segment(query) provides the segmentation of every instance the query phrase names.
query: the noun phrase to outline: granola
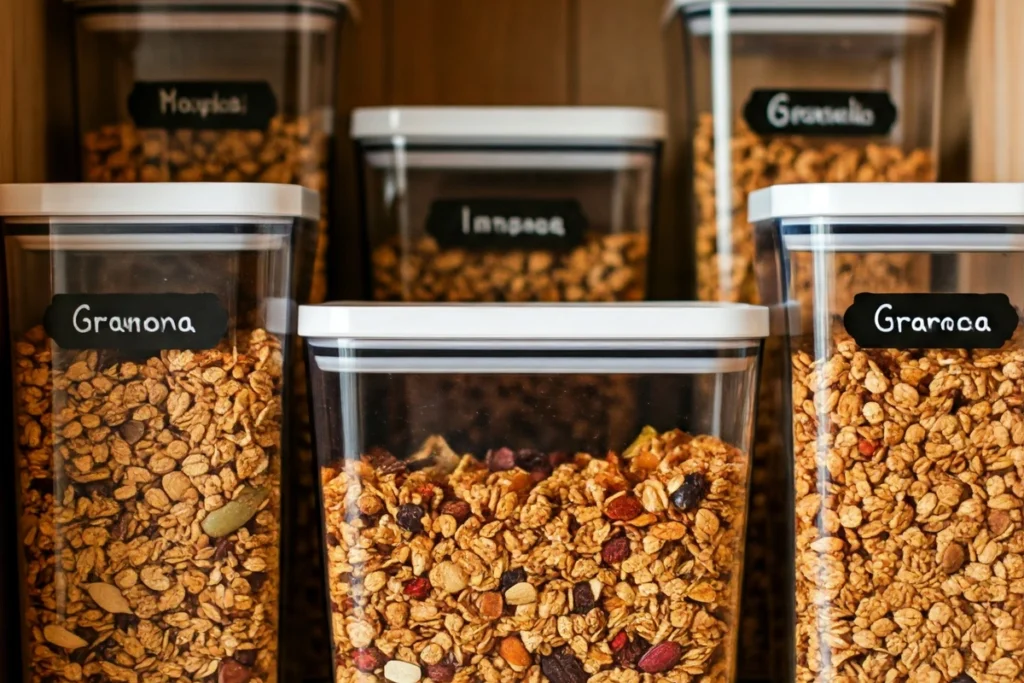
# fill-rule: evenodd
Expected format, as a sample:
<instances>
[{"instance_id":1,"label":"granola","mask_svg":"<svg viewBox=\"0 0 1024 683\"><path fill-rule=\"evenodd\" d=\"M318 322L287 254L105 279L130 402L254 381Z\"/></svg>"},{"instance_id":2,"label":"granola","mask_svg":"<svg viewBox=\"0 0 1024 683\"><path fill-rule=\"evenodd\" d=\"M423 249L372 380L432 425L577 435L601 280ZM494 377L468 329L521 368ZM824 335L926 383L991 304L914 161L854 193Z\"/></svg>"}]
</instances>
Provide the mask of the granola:
<instances>
[{"instance_id":1,"label":"granola","mask_svg":"<svg viewBox=\"0 0 1024 683\"><path fill-rule=\"evenodd\" d=\"M376 247L371 257L375 301L464 301L553 302L635 301L644 299L646 290L648 243L646 236L640 233L613 233L604 235L590 234L583 244L563 254L549 251L480 251L461 249L441 249L433 237L423 236L406 247L398 236Z\"/></svg>"},{"instance_id":2,"label":"granola","mask_svg":"<svg viewBox=\"0 0 1024 683\"><path fill-rule=\"evenodd\" d=\"M280 508L282 343L263 330L235 334L238 342L206 351L165 351L143 360L124 358L102 351L59 351L40 326L28 332L14 348L21 538L24 563L26 665L32 682L120 681L142 683L187 680L227 683L268 683L277 679Z\"/></svg>"},{"instance_id":3,"label":"granola","mask_svg":"<svg viewBox=\"0 0 1024 683\"><path fill-rule=\"evenodd\" d=\"M693 437L676 430L661 434L648 427L621 456L610 452L606 458L503 448L489 451L485 460L456 455L440 437L431 437L421 451L402 462L381 450L322 469L337 683L386 679L393 683L535 681L566 683L629 681L725 682L731 680L746 501L747 456L710 435Z\"/></svg>"},{"instance_id":4,"label":"granola","mask_svg":"<svg viewBox=\"0 0 1024 683\"><path fill-rule=\"evenodd\" d=\"M837 325L829 357L818 357L800 348L794 349L792 395L795 454L797 682L822 683L1015 683L1024 679L1024 356L1020 335L999 350L863 350Z\"/></svg>"}]
</instances>

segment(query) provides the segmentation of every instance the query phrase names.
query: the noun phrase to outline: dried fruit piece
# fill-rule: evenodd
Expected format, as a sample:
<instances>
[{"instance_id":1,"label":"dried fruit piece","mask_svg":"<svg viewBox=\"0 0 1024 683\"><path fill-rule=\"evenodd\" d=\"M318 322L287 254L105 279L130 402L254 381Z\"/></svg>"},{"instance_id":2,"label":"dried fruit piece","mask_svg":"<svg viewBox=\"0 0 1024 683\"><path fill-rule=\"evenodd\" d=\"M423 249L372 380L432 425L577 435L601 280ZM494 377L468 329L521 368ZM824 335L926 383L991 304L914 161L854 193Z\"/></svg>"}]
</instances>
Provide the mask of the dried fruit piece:
<instances>
[{"instance_id":1,"label":"dried fruit piece","mask_svg":"<svg viewBox=\"0 0 1024 683\"><path fill-rule=\"evenodd\" d=\"M572 612L576 614L586 614L596 606L595 601L595 597L589 583L585 582L579 582L574 585L572 590L573 604Z\"/></svg>"},{"instance_id":2,"label":"dried fruit piece","mask_svg":"<svg viewBox=\"0 0 1024 683\"><path fill-rule=\"evenodd\" d=\"M505 601L510 605L517 606L535 603L537 599L537 593L535 588L528 582L521 582L508 589L505 593Z\"/></svg>"},{"instance_id":3,"label":"dried fruit piece","mask_svg":"<svg viewBox=\"0 0 1024 683\"><path fill-rule=\"evenodd\" d=\"M479 609L481 616L491 620L499 618L502 614L504 610L504 602L500 593L496 592L487 592L481 595Z\"/></svg>"},{"instance_id":4,"label":"dried fruit piece","mask_svg":"<svg viewBox=\"0 0 1024 683\"><path fill-rule=\"evenodd\" d=\"M71 650L83 647L89 643L69 630L61 626L55 624L51 624L43 627L43 634L45 639L49 642L59 647L66 649Z\"/></svg>"},{"instance_id":5,"label":"dried fruit piece","mask_svg":"<svg viewBox=\"0 0 1024 683\"><path fill-rule=\"evenodd\" d=\"M426 598L430 595L431 589L431 583L429 579L425 577L416 577L404 586L403 592L412 598L421 600Z\"/></svg>"},{"instance_id":6,"label":"dried fruit piece","mask_svg":"<svg viewBox=\"0 0 1024 683\"><path fill-rule=\"evenodd\" d=\"M448 663L440 663L426 666L426 673L427 677L436 683L448 683L453 680L456 672L456 668L454 664Z\"/></svg>"},{"instance_id":7,"label":"dried fruit piece","mask_svg":"<svg viewBox=\"0 0 1024 683\"><path fill-rule=\"evenodd\" d=\"M445 561L434 566L431 570L429 575L431 584L436 588L450 594L455 594L467 587L468 579L464 570L456 564L450 561Z\"/></svg>"},{"instance_id":8,"label":"dried fruit piece","mask_svg":"<svg viewBox=\"0 0 1024 683\"><path fill-rule=\"evenodd\" d=\"M624 631L621 631L610 641L609 646L613 653L620 651L628 642L628 637Z\"/></svg>"},{"instance_id":9,"label":"dried fruit piece","mask_svg":"<svg viewBox=\"0 0 1024 683\"><path fill-rule=\"evenodd\" d=\"M863 456L870 457L875 453L877 446L871 439L861 439L858 443L858 450Z\"/></svg>"},{"instance_id":10,"label":"dried fruit piece","mask_svg":"<svg viewBox=\"0 0 1024 683\"><path fill-rule=\"evenodd\" d=\"M461 500L455 500L443 502L439 508L439 514L448 514L455 518L456 522L460 524L466 521L471 515L471 508L469 504Z\"/></svg>"},{"instance_id":11,"label":"dried fruit piece","mask_svg":"<svg viewBox=\"0 0 1024 683\"><path fill-rule=\"evenodd\" d=\"M541 672L553 683L586 683L590 677L586 672L578 659L567 648L560 648L550 655L541 657Z\"/></svg>"},{"instance_id":12,"label":"dried fruit piece","mask_svg":"<svg viewBox=\"0 0 1024 683\"><path fill-rule=\"evenodd\" d=\"M516 568L503 572L503 573L500 579L500 588L502 592L506 591L514 585L520 583L527 581L527 575L524 568Z\"/></svg>"},{"instance_id":13,"label":"dried fruit piece","mask_svg":"<svg viewBox=\"0 0 1024 683\"><path fill-rule=\"evenodd\" d=\"M532 660L529 653L521 640L518 636L510 635L501 640L499 647L499 654L515 671L523 671L530 666Z\"/></svg>"},{"instance_id":14,"label":"dried fruit piece","mask_svg":"<svg viewBox=\"0 0 1024 683\"><path fill-rule=\"evenodd\" d=\"M109 613L122 614L132 614L131 607L119 589L115 586L105 583L93 583L87 585L86 589L91 598L103 609Z\"/></svg>"},{"instance_id":15,"label":"dried fruit piece","mask_svg":"<svg viewBox=\"0 0 1024 683\"><path fill-rule=\"evenodd\" d=\"M387 662L384 666L384 677L393 683L416 683L422 679L422 673L420 667L414 664L394 659Z\"/></svg>"},{"instance_id":16,"label":"dried fruit piece","mask_svg":"<svg viewBox=\"0 0 1024 683\"><path fill-rule=\"evenodd\" d=\"M698 507L708 493L710 486L705 476L700 473L690 473L685 476L682 485L672 493L671 498L672 503L678 508L684 511L691 511Z\"/></svg>"},{"instance_id":17,"label":"dried fruit piece","mask_svg":"<svg viewBox=\"0 0 1024 683\"><path fill-rule=\"evenodd\" d=\"M629 557L631 553L630 544L628 538L624 537L618 537L607 542L602 549L602 559L606 564L613 565L620 563Z\"/></svg>"},{"instance_id":18,"label":"dried fruit piece","mask_svg":"<svg viewBox=\"0 0 1024 683\"><path fill-rule=\"evenodd\" d=\"M121 436L128 444L133 445L139 441L145 433L145 425L141 422L134 420L123 423L120 429Z\"/></svg>"},{"instance_id":19,"label":"dried fruit piece","mask_svg":"<svg viewBox=\"0 0 1024 683\"><path fill-rule=\"evenodd\" d=\"M218 683L248 683L252 677L251 669L230 657L222 661L220 667L218 675Z\"/></svg>"},{"instance_id":20,"label":"dried fruit piece","mask_svg":"<svg viewBox=\"0 0 1024 683\"><path fill-rule=\"evenodd\" d=\"M493 472L512 470L516 465L515 453L509 448L502 447L496 450L491 451L487 454L486 463Z\"/></svg>"},{"instance_id":21,"label":"dried fruit piece","mask_svg":"<svg viewBox=\"0 0 1024 683\"><path fill-rule=\"evenodd\" d=\"M680 662L683 654L683 648L678 643L667 641L654 646L647 651L640 659L637 665L639 669L647 673L662 673L671 670Z\"/></svg>"},{"instance_id":22,"label":"dried fruit piece","mask_svg":"<svg viewBox=\"0 0 1024 683\"><path fill-rule=\"evenodd\" d=\"M609 500L605 508L605 515L610 519L618 521L628 521L633 519L640 515L644 511L643 506L640 500L631 494L627 494L619 495Z\"/></svg>"},{"instance_id":23,"label":"dried fruit piece","mask_svg":"<svg viewBox=\"0 0 1024 683\"><path fill-rule=\"evenodd\" d=\"M628 640L614 655L614 659L617 665L623 668L634 668L642 657L648 650L650 646L648 642L643 637L635 636L632 640Z\"/></svg>"},{"instance_id":24,"label":"dried fruit piece","mask_svg":"<svg viewBox=\"0 0 1024 683\"><path fill-rule=\"evenodd\" d=\"M356 649L353 654L353 665L360 671L367 673L371 673L380 669L387 661L387 657L376 647L371 645L363 648Z\"/></svg>"},{"instance_id":25,"label":"dried fruit piece","mask_svg":"<svg viewBox=\"0 0 1024 683\"><path fill-rule=\"evenodd\" d=\"M260 507L269 497L269 488L255 488L246 486L235 498L216 510L210 512L202 522L201 527L206 534L214 538L218 538L229 535L243 526L257 513Z\"/></svg>"},{"instance_id":26,"label":"dried fruit piece","mask_svg":"<svg viewBox=\"0 0 1024 683\"><path fill-rule=\"evenodd\" d=\"M396 516L396 522L401 528L414 534L419 534L423 532L423 526L422 519L425 513L422 507L414 504L404 504L399 509Z\"/></svg>"},{"instance_id":27,"label":"dried fruit piece","mask_svg":"<svg viewBox=\"0 0 1024 683\"><path fill-rule=\"evenodd\" d=\"M951 683L977 683L973 677L966 673L962 673L952 680Z\"/></svg>"}]
</instances>

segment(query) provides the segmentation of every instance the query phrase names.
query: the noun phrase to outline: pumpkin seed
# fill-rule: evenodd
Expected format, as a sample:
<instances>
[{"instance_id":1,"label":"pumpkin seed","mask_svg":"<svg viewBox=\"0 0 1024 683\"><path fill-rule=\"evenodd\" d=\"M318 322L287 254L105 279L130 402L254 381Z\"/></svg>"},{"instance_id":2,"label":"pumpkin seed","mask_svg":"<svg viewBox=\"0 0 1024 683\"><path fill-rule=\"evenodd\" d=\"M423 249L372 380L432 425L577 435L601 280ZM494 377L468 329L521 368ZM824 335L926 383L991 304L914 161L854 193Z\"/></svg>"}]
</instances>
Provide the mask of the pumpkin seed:
<instances>
[{"instance_id":1,"label":"pumpkin seed","mask_svg":"<svg viewBox=\"0 0 1024 683\"><path fill-rule=\"evenodd\" d=\"M214 538L226 536L242 527L255 515L261 505L269 496L269 490L265 488L252 488L247 486L237 497L220 508L210 513L203 521L201 525L204 532Z\"/></svg>"},{"instance_id":2,"label":"pumpkin seed","mask_svg":"<svg viewBox=\"0 0 1024 683\"><path fill-rule=\"evenodd\" d=\"M86 585L86 589L91 598L103 609L110 613L121 614L132 614L131 608L128 602L117 587L106 583L99 582Z\"/></svg>"},{"instance_id":3,"label":"pumpkin seed","mask_svg":"<svg viewBox=\"0 0 1024 683\"><path fill-rule=\"evenodd\" d=\"M51 643L60 647L71 650L83 647L87 645L86 641L64 627L55 624L51 624L44 627L43 634L46 640Z\"/></svg>"}]
</instances>

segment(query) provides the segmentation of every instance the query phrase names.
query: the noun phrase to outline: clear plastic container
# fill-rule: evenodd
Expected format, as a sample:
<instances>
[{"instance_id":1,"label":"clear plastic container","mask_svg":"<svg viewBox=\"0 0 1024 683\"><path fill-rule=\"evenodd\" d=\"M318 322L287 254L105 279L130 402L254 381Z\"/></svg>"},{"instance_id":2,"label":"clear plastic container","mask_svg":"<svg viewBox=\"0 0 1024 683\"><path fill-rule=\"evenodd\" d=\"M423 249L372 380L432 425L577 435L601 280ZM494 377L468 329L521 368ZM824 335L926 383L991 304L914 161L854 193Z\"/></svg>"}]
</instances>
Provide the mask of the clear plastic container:
<instances>
[{"instance_id":1,"label":"clear plastic container","mask_svg":"<svg viewBox=\"0 0 1024 683\"><path fill-rule=\"evenodd\" d=\"M935 180L937 170L945 12L953 0L668 0L669 16L677 19L686 59L687 123L691 198L698 299L758 303L753 229L747 220L747 194L774 184L828 182L919 182ZM777 560L773 551L785 530L771 525L772 512L781 502L781 441L777 424L783 419L780 407L764 394L759 403L750 530L743 644L743 678L755 681L782 665L781 654L787 648L773 619ZM889 287L917 291L928 283L928 271L909 271L883 254L845 254L839 273L849 284L848 291L886 281ZM782 381L782 370L770 361L776 355L769 345L762 388ZM806 282L801 296L810 296Z\"/></svg>"},{"instance_id":2,"label":"clear plastic container","mask_svg":"<svg viewBox=\"0 0 1024 683\"><path fill-rule=\"evenodd\" d=\"M665 133L665 115L654 110L586 107L478 108L406 108L356 109L351 130L360 152L364 203L363 211L369 249L372 298L379 301L513 301L628 301L646 298L651 233L655 218L660 153Z\"/></svg>"},{"instance_id":3,"label":"clear plastic container","mask_svg":"<svg viewBox=\"0 0 1024 683\"><path fill-rule=\"evenodd\" d=\"M159 4L141 0L74 0L77 30L77 91L84 180L91 182L260 182L300 184L321 193L323 206L311 300L323 301L327 290L327 204L330 199L338 27L352 11L349 0L284 0L274 3L241 3L230 0L176 0Z\"/></svg>"},{"instance_id":4,"label":"clear plastic container","mask_svg":"<svg viewBox=\"0 0 1024 683\"><path fill-rule=\"evenodd\" d=\"M1019 319L1024 299L1024 185L882 184L873 186L841 185L779 186L752 194L750 216L758 231L758 259L763 297L777 309L784 331L790 381L780 387L792 418L790 514L795 526L790 542L795 594L795 674L787 678L798 683L899 683L917 681L1012 683L1024 678L1024 419L1024 352ZM931 272L924 286L912 294L886 280L860 283L851 291L842 271L848 255L894 259L907 268ZM807 285L812 291L809 303L797 294Z\"/></svg>"},{"instance_id":5,"label":"clear plastic container","mask_svg":"<svg viewBox=\"0 0 1024 683\"><path fill-rule=\"evenodd\" d=\"M765 308L737 305L340 305L302 307L299 328L309 347L318 453L320 461L337 682L378 678L393 681L510 681L733 680L755 388L762 339L769 325ZM408 394L409 381L444 373L461 386L486 385L490 378L522 379L523 398L533 410L512 420L494 412L491 401ZM594 442L606 417L564 387L610 379L629 383L636 410L629 433ZM583 435L545 427L553 415L572 410L594 429ZM469 414L485 429L479 439L451 438L445 423L461 425Z\"/></svg>"},{"instance_id":6,"label":"clear plastic container","mask_svg":"<svg viewBox=\"0 0 1024 683\"><path fill-rule=\"evenodd\" d=\"M25 681L279 681L283 537L282 500L286 452L288 367L295 293L310 268L304 242L312 242L319 213L317 194L297 186L183 183L138 185L0 185L0 208L7 261L9 326L13 342L16 496L20 538L20 592Z\"/></svg>"}]
</instances>

